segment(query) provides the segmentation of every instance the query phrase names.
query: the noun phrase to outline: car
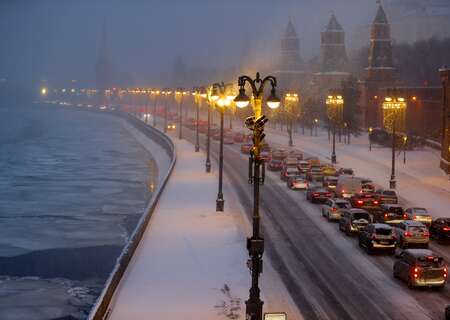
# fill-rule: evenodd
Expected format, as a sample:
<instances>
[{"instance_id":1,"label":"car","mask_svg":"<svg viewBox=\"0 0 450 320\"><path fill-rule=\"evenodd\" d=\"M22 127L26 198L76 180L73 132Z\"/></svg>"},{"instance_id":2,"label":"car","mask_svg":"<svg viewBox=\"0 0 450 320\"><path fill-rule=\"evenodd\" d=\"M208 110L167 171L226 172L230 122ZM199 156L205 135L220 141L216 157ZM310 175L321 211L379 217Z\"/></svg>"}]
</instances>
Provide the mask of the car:
<instances>
[{"instance_id":1,"label":"car","mask_svg":"<svg viewBox=\"0 0 450 320\"><path fill-rule=\"evenodd\" d=\"M375 189L375 187L373 183L370 179L361 179L361 188L363 193L374 193Z\"/></svg>"},{"instance_id":2,"label":"car","mask_svg":"<svg viewBox=\"0 0 450 320\"><path fill-rule=\"evenodd\" d=\"M352 205L352 207L365 209L368 210L374 209L379 207L380 205L379 198L372 194L363 193L361 192L362 193L354 194L350 199L350 201Z\"/></svg>"},{"instance_id":3,"label":"car","mask_svg":"<svg viewBox=\"0 0 450 320\"><path fill-rule=\"evenodd\" d=\"M306 199L308 200L312 203L316 203L318 202L323 203L328 199L332 198L332 193L322 187L314 187L312 188L308 188L306 194Z\"/></svg>"},{"instance_id":4,"label":"car","mask_svg":"<svg viewBox=\"0 0 450 320\"><path fill-rule=\"evenodd\" d=\"M377 251L388 250L391 254L395 254L396 241L396 237L393 228L386 224L374 223L367 225L367 227L359 232L358 237L359 246L366 249L367 253L370 254L377 250Z\"/></svg>"},{"instance_id":5,"label":"car","mask_svg":"<svg viewBox=\"0 0 450 320\"><path fill-rule=\"evenodd\" d=\"M278 150L273 150L271 154L271 159L274 159L283 161L287 156L288 155L286 150L282 149L276 149Z\"/></svg>"},{"instance_id":6,"label":"car","mask_svg":"<svg viewBox=\"0 0 450 320\"><path fill-rule=\"evenodd\" d=\"M348 175L353 176L354 174L354 172L352 168L341 168L338 170L338 174L341 175Z\"/></svg>"},{"instance_id":7,"label":"car","mask_svg":"<svg viewBox=\"0 0 450 320\"><path fill-rule=\"evenodd\" d=\"M371 223L372 223L372 219L370 215L366 210L355 208L345 209L341 210L341 218L339 221L339 230L345 232L346 235L350 235L354 233L358 233Z\"/></svg>"},{"instance_id":8,"label":"car","mask_svg":"<svg viewBox=\"0 0 450 320\"><path fill-rule=\"evenodd\" d=\"M292 150L290 151L288 156L294 158L295 158L299 161L303 160L303 153L297 150Z\"/></svg>"},{"instance_id":9,"label":"car","mask_svg":"<svg viewBox=\"0 0 450 320\"><path fill-rule=\"evenodd\" d=\"M223 143L226 144L231 145L229 144L234 144L234 135L229 133L228 133L224 135L223 139Z\"/></svg>"},{"instance_id":10,"label":"car","mask_svg":"<svg viewBox=\"0 0 450 320\"><path fill-rule=\"evenodd\" d=\"M396 192L393 190L389 190L379 189L374 192L379 196L381 204L398 204L398 198Z\"/></svg>"},{"instance_id":11,"label":"car","mask_svg":"<svg viewBox=\"0 0 450 320\"><path fill-rule=\"evenodd\" d=\"M393 266L393 276L396 278L407 282L409 288L422 287L431 287L444 288L447 281L448 274L448 270L442 258L428 249L407 249L402 251Z\"/></svg>"},{"instance_id":12,"label":"car","mask_svg":"<svg viewBox=\"0 0 450 320\"><path fill-rule=\"evenodd\" d=\"M429 232L425 225L420 222L411 220L406 220L397 224L394 228L397 238L397 243L399 247L404 248L414 245L425 247L428 247L429 240L430 236Z\"/></svg>"},{"instance_id":13,"label":"car","mask_svg":"<svg viewBox=\"0 0 450 320\"><path fill-rule=\"evenodd\" d=\"M298 168L301 172L306 173L310 170L310 165L308 161L299 161L297 167L298 165Z\"/></svg>"},{"instance_id":14,"label":"car","mask_svg":"<svg viewBox=\"0 0 450 320\"><path fill-rule=\"evenodd\" d=\"M379 222L390 224L397 224L405 220L407 220L407 215L405 214L402 206L397 204L381 204L379 214L374 218Z\"/></svg>"},{"instance_id":15,"label":"car","mask_svg":"<svg viewBox=\"0 0 450 320\"><path fill-rule=\"evenodd\" d=\"M323 186L329 190L329 191L334 192L335 192L338 180L338 178L333 176L325 176L323 180Z\"/></svg>"},{"instance_id":16,"label":"car","mask_svg":"<svg viewBox=\"0 0 450 320\"><path fill-rule=\"evenodd\" d=\"M176 129L176 124L174 123L170 123L170 121L167 125L167 130L171 131Z\"/></svg>"},{"instance_id":17,"label":"car","mask_svg":"<svg viewBox=\"0 0 450 320\"><path fill-rule=\"evenodd\" d=\"M340 220L341 216L341 210L344 209L349 209L351 208L351 204L347 200L338 198L336 199L328 199L322 207L322 216L327 218L329 222L330 221L336 221Z\"/></svg>"},{"instance_id":18,"label":"car","mask_svg":"<svg viewBox=\"0 0 450 320\"><path fill-rule=\"evenodd\" d=\"M296 175L298 176L293 176L288 178L287 183L288 188L289 188L292 190L304 190L308 188L308 182L305 177L304 175Z\"/></svg>"},{"instance_id":19,"label":"car","mask_svg":"<svg viewBox=\"0 0 450 320\"><path fill-rule=\"evenodd\" d=\"M328 176L337 176L337 170L332 166L328 165L321 167L322 172L325 177Z\"/></svg>"},{"instance_id":20,"label":"car","mask_svg":"<svg viewBox=\"0 0 450 320\"><path fill-rule=\"evenodd\" d=\"M347 198L351 198L353 195L358 194L362 192L361 179L361 178L354 177L353 175L341 175L338 177L338 181L335 192L338 197Z\"/></svg>"},{"instance_id":21,"label":"car","mask_svg":"<svg viewBox=\"0 0 450 320\"><path fill-rule=\"evenodd\" d=\"M448 240L450 240L450 218L436 218L431 224L429 228L430 236L440 242Z\"/></svg>"},{"instance_id":22,"label":"car","mask_svg":"<svg viewBox=\"0 0 450 320\"><path fill-rule=\"evenodd\" d=\"M268 162L267 166L268 170L273 171L278 171L282 170L282 160L271 158Z\"/></svg>"},{"instance_id":23,"label":"car","mask_svg":"<svg viewBox=\"0 0 450 320\"><path fill-rule=\"evenodd\" d=\"M283 161L283 166L298 166L299 161L296 158L292 157L286 157Z\"/></svg>"},{"instance_id":24,"label":"car","mask_svg":"<svg viewBox=\"0 0 450 320\"><path fill-rule=\"evenodd\" d=\"M407 208L405 211L406 215L409 220L413 220L421 222L428 227L431 225L432 221L432 217L425 208L415 207L411 207L413 208Z\"/></svg>"},{"instance_id":25,"label":"car","mask_svg":"<svg viewBox=\"0 0 450 320\"><path fill-rule=\"evenodd\" d=\"M240 148L241 152L241 153L246 154L250 154L250 152L253 146L251 143L243 143Z\"/></svg>"},{"instance_id":26,"label":"car","mask_svg":"<svg viewBox=\"0 0 450 320\"><path fill-rule=\"evenodd\" d=\"M280 176L281 180L286 181L287 181L289 177L295 176L299 176L301 174L296 166L286 166L288 167L283 167L282 171L281 169Z\"/></svg>"},{"instance_id":27,"label":"car","mask_svg":"<svg viewBox=\"0 0 450 320\"><path fill-rule=\"evenodd\" d=\"M307 174L307 179L310 181L323 181L324 176L322 171L320 167L318 166L311 166L311 167Z\"/></svg>"}]
</instances>

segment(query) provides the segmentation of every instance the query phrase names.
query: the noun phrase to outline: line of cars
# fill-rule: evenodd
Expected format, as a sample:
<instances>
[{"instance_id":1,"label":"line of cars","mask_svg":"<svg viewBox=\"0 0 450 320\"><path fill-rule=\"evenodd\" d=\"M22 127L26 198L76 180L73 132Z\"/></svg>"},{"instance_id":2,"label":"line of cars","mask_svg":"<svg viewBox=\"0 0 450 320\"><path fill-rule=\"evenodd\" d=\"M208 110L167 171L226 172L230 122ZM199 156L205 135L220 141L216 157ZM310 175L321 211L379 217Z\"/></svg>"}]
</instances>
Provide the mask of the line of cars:
<instances>
[{"instance_id":1,"label":"line of cars","mask_svg":"<svg viewBox=\"0 0 450 320\"><path fill-rule=\"evenodd\" d=\"M421 286L443 288L447 282L448 270L442 257L428 249L428 244L431 236L439 241L450 240L450 218L439 218L434 221L425 208L414 207L405 209L399 204L398 197L394 190L376 189L374 183L369 179L356 177L352 169L348 168L335 169L331 164L323 164L316 157L304 158L302 152L280 149L271 151L267 161L268 170L280 172L280 180L286 181L287 187L293 190L304 190L306 199L312 203L318 203L323 204L321 210L323 217L330 221L338 221L338 228L347 235L357 235L359 246L369 254L381 251L396 255L396 260L393 266L393 276L406 282L410 288Z\"/></svg>"}]
</instances>

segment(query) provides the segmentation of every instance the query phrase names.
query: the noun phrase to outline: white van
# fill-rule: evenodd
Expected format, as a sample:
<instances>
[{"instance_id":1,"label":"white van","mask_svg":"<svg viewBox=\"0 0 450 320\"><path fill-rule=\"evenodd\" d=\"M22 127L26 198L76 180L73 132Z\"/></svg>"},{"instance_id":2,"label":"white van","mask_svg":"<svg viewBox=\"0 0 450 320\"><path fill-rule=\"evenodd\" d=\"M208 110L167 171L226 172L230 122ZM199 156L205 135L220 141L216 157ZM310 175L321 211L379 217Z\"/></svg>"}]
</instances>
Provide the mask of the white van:
<instances>
[{"instance_id":1,"label":"white van","mask_svg":"<svg viewBox=\"0 0 450 320\"><path fill-rule=\"evenodd\" d=\"M350 198L354 195L359 193L362 192L362 178L346 175L343 175L339 176L337 185L335 191L336 197L349 198Z\"/></svg>"}]
</instances>

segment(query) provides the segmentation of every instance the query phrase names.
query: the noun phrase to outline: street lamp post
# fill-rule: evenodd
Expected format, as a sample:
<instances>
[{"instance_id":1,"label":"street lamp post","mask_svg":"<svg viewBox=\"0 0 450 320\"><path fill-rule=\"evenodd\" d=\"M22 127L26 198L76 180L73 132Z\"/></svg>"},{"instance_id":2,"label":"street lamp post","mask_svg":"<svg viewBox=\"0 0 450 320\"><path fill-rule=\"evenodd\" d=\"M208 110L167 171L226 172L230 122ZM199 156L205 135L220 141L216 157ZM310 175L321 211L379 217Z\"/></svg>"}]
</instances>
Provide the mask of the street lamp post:
<instances>
[{"instance_id":1,"label":"street lamp post","mask_svg":"<svg viewBox=\"0 0 450 320\"><path fill-rule=\"evenodd\" d=\"M211 122L211 109L214 103L214 102L211 98L211 92L210 88L208 88L207 95L208 106L207 111L207 129L206 150L206 161L205 165L206 169L206 172L209 173L211 172L210 149L210 144Z\"/></svg>"},{"instance_id":2,"label":"street lamp post","mask_svg":"<svg viewBox=\"0 0 450 320\"><path fill-rule=\"evenodd\" d=\"M293 116L295 113L293 109L297 104L299 100L298 94L294 92L286 92L284 98L285 102L284 106L285 112L288 118L288 135L289 137L288 144L291 148L293 145L292 133L293 129Z\"/></svg>"},{"instance_id":3,"label":"street lamp post","mask_svg":"<svg viewBox=\"0 0 450 320\"><path fill-rule=\"evenodd\" d=\"M407 141L408 139L406 135L404 136L403 137L403 164L406 164L406 151Z\"/></svg>"},{"instance_id":4,"label":"street lamp post","mask_svg":"<svg viewBox=\"0 0 450 320\"><path fill-rule=\"evenodd\" d=\"M220 113L220 137L219 160L219 182L218 193L216 201L216 211L224 211L224 206L223 189L222 191L223 183L223 142L224 120L224 116L225 108L231 107L230 106L234 97L231 93L231 85L229 84L225 85L222 81L222 83L216 83L212 85L211 99L216 102Z\"/></svg>"},{"instance_id":5,"label":"street lamp post","mask_svg":"<svg viewBox=\"0 0 450 320\"><path fill-rule=\"evenodd\" d=\"M168 101L168 97L171 93L170 89L164 89L161 94L165 96L164 111L164 127L163 132L166 133L167 133L167 128L168 114L167 110L168 106L167 105Z\"/></svg>"},{"instance_id":6,"label":"street lamp post","mask_svg":"<svg viewBox=\"0 0 450 320\"><path fill-rule=\"evenodd\" d=\"M179 109L178 107L179 124L179 128L178 132L180 141L182 138L182 117L183 97L189 94L189 92L184 90L183 88L178 88L175 92L175 99L178 103Z\"/></svg>"},{"instance_id":7,"label":"street lamp post","mask_svg":"<svg viewBox=\"0 0 450 320\"><path fill-rule=\"evenodd\" d=\"M160 93L160 90L156 89L155 90L151 90L150 93L153 97L154 101L153 110L153 127L157 128L156 127L156 119L157 101L158 97Z\"/></svg>"},{"instance_id":8,"label":"street lamp post","mask_svg":"<svg viewBox=\"0 0 450 320\"><path fill-rule=\"evenodd\" d=\"M398 97L394 95L393 97L386 97L383 103L383 118L384 124L387 129L392 131L392 142L391 175L389 183L391 189L395 189L396 187L395 165L396 133L397 128L398 124L398 114L405 111L406 107L406 103L404 97Z\"/></svg>"},{"instance_id":9,"label":"street lamp post","mask_svg":"<svg viewBox=\"0 0 450 320\"><path fill-rule=\"evenodd\" d=\"M371 153L372 149L372 136L373 128L371 127L370 126L368 130L369 132L369 136L368 134L369 142L369 150Z\"/></svg>"},{"instance_id":10,"label":"street lamp post","mask_svg":"<svg viewBox=\"0 0 450 320\"><path fill-rule=\"evenodd\" d=\"M342 113L343 106L344 104L344 100L341 94L336 93L335 91L331 91L327 97L326 101L327 111L327 116L332 124L332 149L331 160L332 164L337 164L336 149L336 124L339 120Z\"/></svg>"},{"instance_id":11,"label":"street lamp post","mask_svg":"<svg viewBox=\"0 0 450 320\"><path fill-rule=\"evenodd\" d=\"M264 240L260 233L259 193L259 186L263 184L264 180L264 163L260 156L264 134L264 125L268 120L266 116L262 115L262 97L265 84L270 82L271 88L271 93L267 100L267 104L269 108L274 109L278 108L280 104L280 100L276 94L276 88L277 82L275 77L269 75L262 80L258 71L255 79L245 76L240 76L238 80L239 92L238 96L234 100L237 107L242 108L248 106L250 99L245 93L245 84L247 83L251 86L253 98L253 105L254 115L246 119L245 124L253 133L253 146L250 153L249 164L249 182L253 184L254 189L253 222L253 233L251 238L247 238L247 248L250 256L249 265L252 277L252 284L249 293L249 298L246 302L246 320L262 320L262 312L263 302L260 298L259 280L259 276L262 271L262 257L264 250Z\"/></svg>"}]
</instances>

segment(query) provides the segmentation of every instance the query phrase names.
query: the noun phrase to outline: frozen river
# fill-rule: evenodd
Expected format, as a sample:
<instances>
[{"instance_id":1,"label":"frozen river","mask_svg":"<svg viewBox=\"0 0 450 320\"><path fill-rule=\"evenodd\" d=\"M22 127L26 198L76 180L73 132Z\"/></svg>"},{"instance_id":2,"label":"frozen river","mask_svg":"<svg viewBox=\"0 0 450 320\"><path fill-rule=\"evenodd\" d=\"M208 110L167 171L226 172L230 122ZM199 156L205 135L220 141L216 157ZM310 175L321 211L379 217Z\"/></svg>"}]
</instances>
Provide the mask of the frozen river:
<instances>
[{"instance_id":1,"label":"frozen river","mask_svg":"<svg viewBox=\"0 0 450 320\"><path fill-rule=\"evenodd\" d=\"M122 120L108 115L55 107L34 105L20 108L0 108L0 320L36 319L59 319L70 315L77 319L84 319L114 263L149 199L157 177L157 169L152 157L122 126Z\"/></svg>"}]
</instances>

